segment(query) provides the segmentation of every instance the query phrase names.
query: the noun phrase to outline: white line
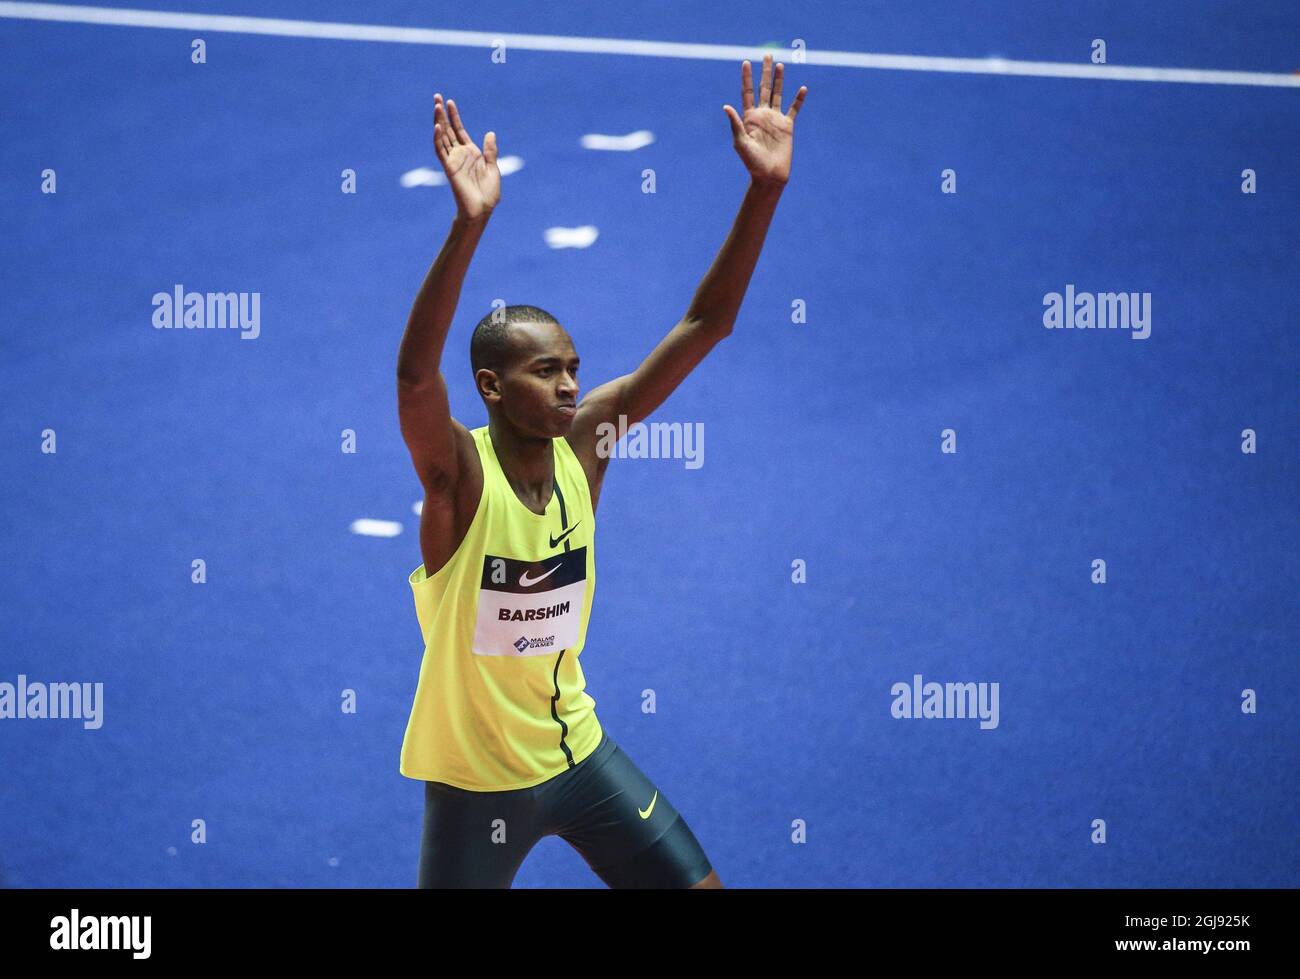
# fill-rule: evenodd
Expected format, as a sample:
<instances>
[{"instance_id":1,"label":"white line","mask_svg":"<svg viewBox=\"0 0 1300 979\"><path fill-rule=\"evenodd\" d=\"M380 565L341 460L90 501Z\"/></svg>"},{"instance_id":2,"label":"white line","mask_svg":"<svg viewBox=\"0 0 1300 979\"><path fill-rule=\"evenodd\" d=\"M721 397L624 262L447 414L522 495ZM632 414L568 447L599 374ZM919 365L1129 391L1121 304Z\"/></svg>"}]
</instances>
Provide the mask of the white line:
<instances>
[{"instance_id":1,"label":"white line","mask_svg":"<svg viewBox=\"0 0 1300 979\"><path fill-rule=\"evenodd\" d=\"M489 48L499 44L526 50L734 61L760 58L766 49L757 46L723 45L608 38L501 33L372 25L38 3L0 2L0 17L42 21L343 40ZM1276 73L1021 61L998 58L954 58L839 51L808 50L805 64L834 67L1130 81L1300 88L1300 75Z\"/></svg>"},{"instance_id":2,"label":"white line","mask_svg":"<svg viewBox=\"0 0 1300 979\"><path fill-rule=\"evenodd\" d=\"M358 535L384 537L396 537L402 532L402 526L400 522L368 518L360 518L353 521L350 528L353 533Z\"/></svg>"}]
</instances>

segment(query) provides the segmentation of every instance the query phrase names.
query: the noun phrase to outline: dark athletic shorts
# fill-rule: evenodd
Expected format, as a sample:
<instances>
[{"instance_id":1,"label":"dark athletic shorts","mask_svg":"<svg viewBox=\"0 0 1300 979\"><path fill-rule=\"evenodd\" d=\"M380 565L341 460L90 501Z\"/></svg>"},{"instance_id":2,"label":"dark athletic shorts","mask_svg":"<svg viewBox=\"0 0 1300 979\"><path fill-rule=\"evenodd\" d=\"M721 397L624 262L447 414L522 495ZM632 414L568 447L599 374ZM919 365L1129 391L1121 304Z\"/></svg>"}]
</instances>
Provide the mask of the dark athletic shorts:
<instances>
[{"instance_id":1,"label":"dark athletic shorts","mask_svg":"<svg viewBox=\"0 0 1300 979\"><path fill-rule=\"evenodd\" d=\"M425 780L425 805L418 882L420 888L508 888L529 851L545 836L556 835L572 845L608 886L618 888L689 888L710 874L712 866L684 818L606 733L595 751L575 766L537 786L509 791L473 791Z\"/></svg>"}]
</instances>

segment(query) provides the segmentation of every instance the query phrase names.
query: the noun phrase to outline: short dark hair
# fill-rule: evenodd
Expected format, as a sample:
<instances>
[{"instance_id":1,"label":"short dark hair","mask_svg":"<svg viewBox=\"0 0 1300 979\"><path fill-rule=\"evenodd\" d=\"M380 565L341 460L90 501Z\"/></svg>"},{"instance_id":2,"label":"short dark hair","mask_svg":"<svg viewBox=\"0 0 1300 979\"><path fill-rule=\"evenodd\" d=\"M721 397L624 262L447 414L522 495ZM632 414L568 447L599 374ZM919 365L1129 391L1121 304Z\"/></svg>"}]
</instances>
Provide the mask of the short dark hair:
<instances>
[{"instance_id":1,"label":"short dark hair","mask_svg":"<svg viewBox=\"0 0 1300 979\"><path fill-rule=\"evenodd\" d=\"M512 305L499 308L486 316L476 325L471 338L470 347L471 366L475 377L480 369L487 369L499 373L503 372L509 361L510 350L509 327L515 324L534 322L561 325L557 319L545 310L532 305Z\"/></svg>"}]
</instances>

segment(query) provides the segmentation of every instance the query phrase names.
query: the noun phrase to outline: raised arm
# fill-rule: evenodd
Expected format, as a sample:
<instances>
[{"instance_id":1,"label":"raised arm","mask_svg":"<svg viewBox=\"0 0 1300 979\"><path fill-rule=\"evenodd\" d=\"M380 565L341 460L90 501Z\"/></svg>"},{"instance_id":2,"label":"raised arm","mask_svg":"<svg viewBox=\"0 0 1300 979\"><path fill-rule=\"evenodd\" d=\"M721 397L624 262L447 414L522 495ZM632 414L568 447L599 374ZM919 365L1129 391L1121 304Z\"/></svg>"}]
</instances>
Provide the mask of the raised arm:
<instances>
[{"instance_id":1,"label":"raised arm","mask_svg":"<svg viewBox=\"0 0 1300 979\"><path fill-rule=\"evenodd\" d=\"M652 414L721 339L731 333L778 202L789 177L792 156L794 120L806 97L807 87L800 88L787 114L780 111L784 66L778 62L773 72L771 55L765 55L759 97L755 103L750 61L742 63L742 119L729 104L723 107L731 123L734 147L750 174L750 183L731 231L696 292L685 315L633 372L593 389L582 402L574 426L579 439L589 435L594 443L597 428L602 422L618 425L618 415L626 415L629 426Z\"/></svg>"},{"instance_id":2,"label":"raised arm","mask_svg":"<svg viewBox=\"0 0 1300 979\"><path fill-rule=\"evenodd\" d=\"M451 417L445 381L440 370L440 360L470 261L501 193L495 133L487 132L481 153L462 125L456 104L449 100L444 108L441 94L435 94L435 148L457 202L457 212L446 240L417 294L399 347L397 369L399 415L402 433L422 484L428 488L446 488L459 478L456 426L460 425Z\"/></svg>"}]
</instances>

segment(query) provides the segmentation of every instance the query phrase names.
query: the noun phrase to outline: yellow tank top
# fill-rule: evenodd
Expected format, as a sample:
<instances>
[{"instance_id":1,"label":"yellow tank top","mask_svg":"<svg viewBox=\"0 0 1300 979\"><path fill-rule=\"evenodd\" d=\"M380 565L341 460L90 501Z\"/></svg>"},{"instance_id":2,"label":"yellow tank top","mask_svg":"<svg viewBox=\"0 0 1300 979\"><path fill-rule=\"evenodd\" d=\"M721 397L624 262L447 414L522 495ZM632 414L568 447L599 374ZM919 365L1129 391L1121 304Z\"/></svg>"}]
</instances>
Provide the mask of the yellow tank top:
<instances>
[{"instance_id":1,"label":"yellow tank top","mask_svg":"<svg viewBox=\"0 0 1300 979\"><path fill-rule=\"evenodd\" d=\"M553 438L554 488L544 516L531 511L520 501L501 470L487 426L472 430L484 474L483 492L467 535L447 563L430 577L423 564L408 576L425 649L402 747L400 773L409 778L442 782L468 790L499 791L535 786L577 764L594 751L603 735L580 663L595 588L594 517L586 475L566 439Z\"/></svg>"}]
</instances>

